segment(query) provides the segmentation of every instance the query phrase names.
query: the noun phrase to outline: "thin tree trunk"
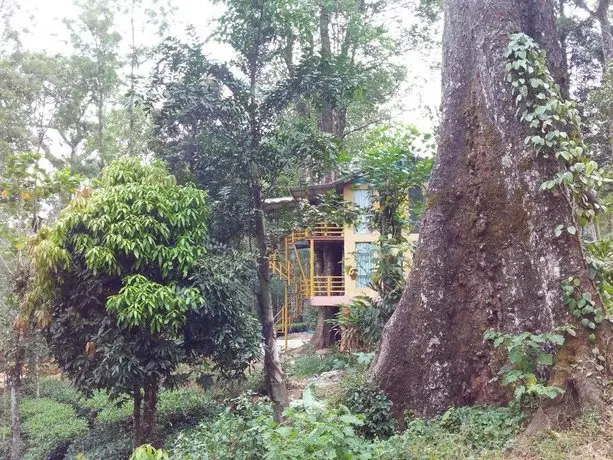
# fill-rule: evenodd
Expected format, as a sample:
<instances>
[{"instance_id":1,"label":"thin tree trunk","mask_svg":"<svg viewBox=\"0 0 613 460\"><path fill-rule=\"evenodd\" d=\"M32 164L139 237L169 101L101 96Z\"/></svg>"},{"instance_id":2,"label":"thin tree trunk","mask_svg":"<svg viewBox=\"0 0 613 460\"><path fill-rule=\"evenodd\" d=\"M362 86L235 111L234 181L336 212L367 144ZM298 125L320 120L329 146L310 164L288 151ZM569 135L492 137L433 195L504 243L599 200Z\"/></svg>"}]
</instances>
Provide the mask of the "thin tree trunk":
<instances>
[{"instance_id":1,"label":"thin tree trunk","mask_svg":"<svg viewBox=\"0 0 613 460\"><path fill-rule=\"evenodd\" d=\"M10 398L11 420L11 425L12 437L10 451L10 460L21 460L21 431L20 416L18 407L19 401L19 388L15 383L11 382L10 387Z\"/></svg>"},{"instance_id":2,"label":"thin tree trunk","mask_svg":"<svg viewBox=\"0 0 613 460\"><path fill-rule=\"evenodd\" d=\"M36 398L40 398L40 358L38 353L36 351L35 356L35 382L36 394Z\"/></svg>"},{"instance_id":3,"label":"thin tree trunk","mask_svg":"<svg viewBox=\"0 0 613 460\"><path fill-rule=\"evenodd\" d=\"M334 135L339 141L343 139L346 126L346 109L338 104L343 101L325 99L321 103L321 107L319 115L319 127L320 131ZM320 52L322 61L322 65L326 68L331 69L333 65L332 46L330 35L330 25L332 17L332 13L330 9L330 4L325 0L320 5L319 16ZM321 183L327 183L332 182L337 179L337 171L331 170L321 178Z\"/></svg>"},{"instance_id":4,"label":"thin tree trunk","mask_svg":"<svg viewBox=\"0 0 613 460\"><path fill-rule=\"evenodd\" d=\"M155 429L155 417L157 402L158 385L157 381L146 382L144 389L144 403L142 421L142 442L156 445L154 437Z\"/></svg>"},{"instance_id":5,"label":"thin tree trunk","mask_svg":"<svg viewBox=\"0 0 613 460\"><path fill-rule=\"evenodd\" d=\"M251 186L254 214L254 231L255 241L258 252L258 284L257 297L264 344L264 368L265 380L268 392L273 404L273 418L277 423L281 422L283 410L289 406L289 398L281 363L278 352L274 327L274 315L271 296L267 241L263 206L264 198L262 194L262 179L257 161L252 161L250 165L251 171ZM250 98L249 117L252 155L256 155L260 148L260 132L257 114L257 102L256 91L261 41L261 30L264 13L263 2L260 2L258 11L259 19L257 27L254 31L253 44L253 50L249 60Z\"/></svg>"},{"instance_id":6,"label":"thin tree trunk","mask_svg":"<svg viewBox=\"0 0 613 460\"><path fill-rule=\"evenodd\" d=\"M282 418L282 411L289 406L289 398L276 342L270 286L270 277L268 259L263 204L258 174L253 174L258 180L253 179L252 191L254 199L255 213L255 240L258 251L258 277L259 287L257 293L257 297L264 344L264 366L265 380L269 396L274 404L274 420L279 423Z\"/></svg>"},{"instance_id":7,"label":"thin tree trunk","mask_svg":"<svg viewBox=\"0 0 613 460\"><path fill-rule=\"evenodd\" d=\"M562 299L561 282L571 275L580 279L585 290L597 295L589 278L579 239L569 234L555 238L552 231L557 224L576 225L567 195L560 191L541 192L540 185L560 171L556 159L539 157L523 143L529 129L514 115L516 109L505 76L505 51L512 33L523 32L534 38L547 51L549 68L554 78L564 86L566 79L563 57L557 44L552 0L451 0L445 2L445 24L443 48L443 100L440 145L429 186L426 209L412 271L399 306L386 326L378 355L371 370L371 377L390 397L396 417L402 421L404 409L409 408L414 414L431 416L455 405L507 402L509 392L501 386L496 375L500 365L490 344L483 341L483 334L490 329L511 333L523 331L549 331L555 326L575 323ZM590 363L590 346L585 328L578 326L577 338L568 338L555 361L553 383L567 390L579 407L598 403L588 371L593 371L590 364L571 369L578 362Z\"/></svg>"},{"instance_id":8,"label":"thin tree trunk","mask_svg":"<svg viewBox=\"0 0 613 460\"><path fill-rule=\"evenodd\" d=\"M135 84L136 78L135 71L137 64L137 60L135 36L135 23L134 21L136 0L132 0L131 9L130 25L131 29L131 45L132 53L131 58L129 103L129 125L128 148L128 155L133 156L134 154L134 140L135 118L134 106L135 102Z\"/></svg>"},{"instance_id":9,"label":"thin tree trunk","mask_svg":"<svg viewBox=\"0 0 613 460\"><path fill-rule=\"evenodd\" d=\"M19 409L19 403L21 387L21 381L23 362L25 351L23 347L23 340L21 332L17 331L15 350L15 361L10 372L10 399L11 421L11 431L12 437L9 455L10 460L20 460L22 451L21 432L21 425Z\"/></svg>"},{"instance_id":10,"label":"thin tree trunk","mask_svg":"<svg viewBox=\"0 0 613 460\"><path fill-rule=\"evenodd\" d=\"M141 417L142 399L141 390L140 385L134 388L133 401L133 449L135 449L139 446L143 444L142 439L142 421Z\"/></svg>"},{"instance_id":11,"label":"thin tree trunk","mask_svg":"<svg viewBox=\"0 0 613 460\"><path fill-rule=\"evenodd\" d=\"M613 34L611 30L611 23L609 19L609 9L611 0L600 0L595 15L598 21L600 27L604 64L604 78L612 79L613 77L612 65L613 61ZM613 120L609 120L609 145L612 156L613 154Z\"/></svg>"}]
</instances>

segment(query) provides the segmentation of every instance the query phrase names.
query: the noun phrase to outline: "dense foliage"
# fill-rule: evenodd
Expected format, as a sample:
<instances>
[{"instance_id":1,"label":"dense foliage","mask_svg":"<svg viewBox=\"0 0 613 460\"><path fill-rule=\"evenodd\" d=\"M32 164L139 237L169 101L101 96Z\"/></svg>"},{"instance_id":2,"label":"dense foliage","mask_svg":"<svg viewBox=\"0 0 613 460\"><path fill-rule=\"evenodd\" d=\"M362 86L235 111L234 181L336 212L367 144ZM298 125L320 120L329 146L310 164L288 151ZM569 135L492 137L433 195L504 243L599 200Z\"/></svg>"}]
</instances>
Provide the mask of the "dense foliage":
<instances>
[{"instance_id":1,"label":"dense foliage","mask_svg":"<svg viewBox=\"0 0 613 460\"><path fill-rule=\"evenodd\" d=\"M366 439L359 434L365 426L363 417L353 415L346 407L331 408L314 399L305 390L304 405L289 409L286 413L286 421L279 426L269 421L270 407L265 403L252 403L244 399L235 401L234 406L219 416L211 423L203 423L194 431L180 435L169 453L171 458L197 459L205 456L212 459L234 458L241 459L265 459L290 458L296 460L305 460L314 458L339 459L410 459L433 458L450 459L459 458L488 458L506 450L519 429L523 416L508 409L474 408L449 409L444 415L432 421L416 420L410 423L407 430L384 441Z\"/></svg>"},{"instance_id":2,"label":"dense foliage","mask_svg":"<svg viewBox=\"0 0 613 460\"><path fill-rule=\"evenodd\" d=\"M241 373L257 356L257 334L241 288L228 292L229 283L242 283L241 272L229 282L228 272L238 267L224 265L220 257L208 261L205 246L207 210L204 193L192 187L179 186L160 164L144 165L134 158L114 162L106 169L94 191L84 190L65 210L56 226L39 234L35 251L38 273L36 288L31 295L31 302L41 302L44 310L35 312L43 326L47 326L49 342L58 364L80 389L90 392L95 389L105 389L115 395L131 394L136 401L135 413L138 417L142 387L145 398L145 416L152 423L157 387L161 384L174 385L177 377L173 372L179 363L212 356L226 372ZM224 256L226 261L238 262L237 258ZM154 394L152 402L147 402L147 394Z\"/></svg>"},{"instance_id":3,"label":"dense foliage","mask_svg":"<svg viewBox=\"0 0 613 460\"><path fill-rule=\"evenodd\" d=\"M357 349L374 349L404 290L409 253L408 232L417 232L437 137L394 123L409 58L413 72L426 73L427 63L412 59L414 49L430 50L437 45L441 1L431 0L246 1L226 0L215 2L220 12L209 40L202 42L193 26L184 35L168 36L174 10L186 8L171 0L77 0L60 21L67 32L60 54L28 48L30 31L19 30L19 1L0 1L0 372L7 377L0 409L0 454L18 458L127 459L139 443L148 441L177 458L458 458L503 456L522 423L517 408L453 408L432 421L410 419L406 431L397 434L388 398L362 378L372 353L316 355L309 350L287 360L290 388L296 379L315 381L326 371L341 376L340 394L324 404L307 391L281 424L271 422L272 407L257 396L224 402L226 410L212 396L227 395L243 385L278 402L270 384L270 364L276 356L267 259L282 235L325 221L349 226L361 217L357 208L335 193L300 201L293 211L265 217L263 204L268 197L287 196L292 187L335 180L345 172L358 175L373 188L369 226L381 234L373 254L372 295L355 297L336 319ZM584 236L590 277L609 310L613 294L611 223L603 202L595 201L595 190L610 181L593 159L610 167L613 94L610 1L555 0L559 37L570 72L570 84L554 85L545 57L530 38L512 36L507 74L522 119L534 131L525 141L539 153L559 158L563 169L542 186L570 188L581 223L561 222L552 231L553 237ZM558 395L558 388L546 385L557 350L573 328L546 333L503 334L491 331L487 336L508 357L499 374L523 402ZM570 311L595 345L597 327L608 318L574 277L561 285ZM310 307L289 332L313 329L318 307ZM165 453L146 444L134 453L134 459L167 458ZM75 385L38 376L56 364ZM265 372L258 366L245 383L244 375L266 350ZM604 368L605 354L594 346L596 369ZM548 441L554 444L561 434L552 431ZM277 359L274 375L285 377ZM220 44L223 60L213 58ZM205 397L196 385L208 388Z\"/></svg>"}]
</instances>

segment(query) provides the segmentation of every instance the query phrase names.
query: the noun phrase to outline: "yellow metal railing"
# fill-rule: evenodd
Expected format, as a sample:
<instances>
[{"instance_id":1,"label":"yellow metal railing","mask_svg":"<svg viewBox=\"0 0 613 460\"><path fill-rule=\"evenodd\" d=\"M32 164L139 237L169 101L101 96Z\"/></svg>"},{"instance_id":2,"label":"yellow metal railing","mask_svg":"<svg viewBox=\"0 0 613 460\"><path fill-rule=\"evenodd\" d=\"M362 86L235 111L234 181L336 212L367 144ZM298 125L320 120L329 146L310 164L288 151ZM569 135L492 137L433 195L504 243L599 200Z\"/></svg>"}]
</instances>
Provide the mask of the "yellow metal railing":
<instances>
[{"instance_id":1,"label":"yellow metal railing","mask_svg":"<svg viewBox=\"0 0 613 460\"><path fill-rule=\"evenodd\" d=\"M343 238L343 228L333 224L325 223L320 223L308 229L301 231L296 231L292 233L291 238L292 243L303 240L313 238Z\"/></svg>"},{"instance_id":2,"label":"yellow metal railing","mask_svg":"<svg viewBox=\"0 0 613 460\"><path fill-rule=\"evenodd\" d=\"M314 276L311 296L342 296L345 292L344 276Z\"/></svg>"}]
</instances>

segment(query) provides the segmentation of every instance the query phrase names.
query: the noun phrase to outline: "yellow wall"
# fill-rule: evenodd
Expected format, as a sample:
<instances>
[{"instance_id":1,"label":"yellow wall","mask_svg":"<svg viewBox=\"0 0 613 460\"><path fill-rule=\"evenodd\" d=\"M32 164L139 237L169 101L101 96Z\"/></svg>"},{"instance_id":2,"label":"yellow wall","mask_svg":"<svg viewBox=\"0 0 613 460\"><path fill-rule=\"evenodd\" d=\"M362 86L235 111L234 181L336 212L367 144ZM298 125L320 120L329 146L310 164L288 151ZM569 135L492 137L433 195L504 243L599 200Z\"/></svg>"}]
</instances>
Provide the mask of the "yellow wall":
<instances>
[{"instance_id":1,"label":"yellow wall","mask_svg":"<svg viewBox=\"0 0 613 460\"><path fill-rule=\"evenodd\" d=\"M356 264L354 253L355 253L355 246L357 242L374 243L379 239L379 232L367 233L356 233L354 226L346 226L344 229L344 268L350 267L355 268ZM349 297L353 297L364 294L369 295L373 295L374 291L368 288L357 288L357 280L352 280L345 268L344 272L345 286L345 295ZM353 202L353 190L360 189L367 189L370 187L365 184L345 184L343 191L343 196L345 201ZM416 241L419 234L409 234L408 241ZM407 264L407 271L410 266L410 264Z\"/></svg>"}]
</instances>

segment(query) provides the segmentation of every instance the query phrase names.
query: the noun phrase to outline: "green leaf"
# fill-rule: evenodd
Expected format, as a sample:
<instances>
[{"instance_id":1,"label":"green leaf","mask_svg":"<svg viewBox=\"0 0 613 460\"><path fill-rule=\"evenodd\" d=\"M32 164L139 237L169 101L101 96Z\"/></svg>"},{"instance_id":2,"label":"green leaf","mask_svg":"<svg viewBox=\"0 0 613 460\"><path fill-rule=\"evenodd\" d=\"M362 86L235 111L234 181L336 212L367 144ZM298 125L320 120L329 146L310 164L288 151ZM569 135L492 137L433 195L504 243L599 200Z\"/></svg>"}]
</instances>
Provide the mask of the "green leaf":
<instances>
[{"instance_id":1,"label":"green leaf","mask_svg":"<svg viewBox=\"0 0 613 460\"><path fill-rule=\"evenodd\" d=\"M553 358L552 354L548 353L541 353L537 355L537 363L543 365L549 366L553 365Z\"/></svg>"}]
</instances>

